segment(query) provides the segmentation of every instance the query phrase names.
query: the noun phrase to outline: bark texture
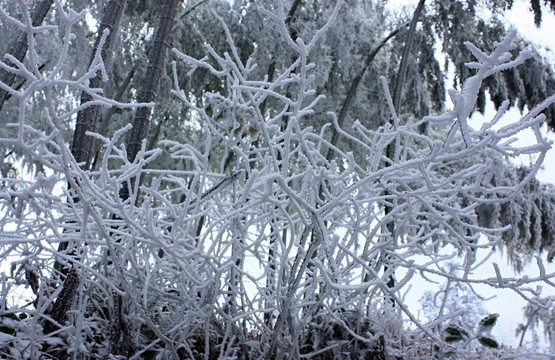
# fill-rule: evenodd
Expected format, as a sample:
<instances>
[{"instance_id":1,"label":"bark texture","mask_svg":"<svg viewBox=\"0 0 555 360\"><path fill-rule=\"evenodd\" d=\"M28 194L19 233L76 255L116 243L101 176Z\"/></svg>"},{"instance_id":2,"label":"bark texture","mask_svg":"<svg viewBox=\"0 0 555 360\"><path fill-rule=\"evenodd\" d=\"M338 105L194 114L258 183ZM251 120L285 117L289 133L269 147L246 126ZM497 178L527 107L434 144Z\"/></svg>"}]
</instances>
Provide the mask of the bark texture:
<instances>
[{"instance_id":1,"label":"bark texture","mask_svg":"<svg viewBox=\"0 0 555 360\"><path fill-rule=\"evenodd\" d=\"M104 33L108 31L107 35L100 51L100 55L105 65L106 70L110 68L112 57L112 48L119 24L125 6L126 0L111 0L107 5L99 28L89 64L89 67L93 64L95 56L99 50ZM73 139L72 149L72 153L77 162L82 164L83 169L89 169L93 152L91 145L92 141L91 137L87 136L85 132L96 130L99 116L99 106L89 106L78 113L77 121ZM92 89L105 87L99 71L96 76L90 80L90 88ZM91 101L93 97L90 92L83 92L81 96L81 105Z\"/></svg>"},{"instance_id":2,"label":"bark texture","mask_svg":"<svg viewBox=\"0 0 555 360\"><path fill-rule=\"evenodd\" d=\"M176 14L177 6L180 0L164 0L160 2L160 20L156 31L152 48L149 55L149 61L138 102L145 103L151 103L155 98L167 48L168 41ZM130 162L134 161L139 151L142 142L145 138L148 130L152 108L145 106L137 109L131 134L127 143L127 157ZM122 200L127 200L129 197L129 191L128 184L124 183L121 188L119 195Z\"/></svg>"},{"instance_id":3,"label":"bark texture","mask_svg":"<svg viewBox=\"0 0 555 360\"><path fill-rule=\"evenodd\" d=\"M96 124L98 120L98 106L89 106L78 113L71 151L75 159L85 170L89 169L93 153L91 137L87 136L85 132L95 130ZM105 30L109 31L100 50L100 55L104 63L105 68L109 68L112 56L112 48L114 36L116 32L125 6L126 0L111 0L106 7L105 12L98 30L97 36L89 64L89 68L93 63L97 53ZM102 77L98 74L89 81L90 88L97 88L103 86ZM81 98L81 105L93 100L91 94L87 92L83 92ZM54 266L54 269L66 274L67 269L63 269L61 264L57 261ZM68 246L68 241L62 241L59 245L58 251L65 251ZM73 202L79 202L79 197L73 197Z\"/></svg>"},{"instance_id":4,"label":"bark texture","mask_svg":"<svg viewBox=\"0 0 555 360\"><path fill-rule=\"evenodd\" d=\"M140 103L147 103L152 102L155 98L167 47L169 37L173 24L177 8L178 0L164 0L159 2L161 7L160 20L149 57L149 62L139 99ZM132 132L128 141L127 148L127 153L129 161L134 161L148 130L152 107L145 107L138 108L135 117Z\"/></svg>"}]
</instances>

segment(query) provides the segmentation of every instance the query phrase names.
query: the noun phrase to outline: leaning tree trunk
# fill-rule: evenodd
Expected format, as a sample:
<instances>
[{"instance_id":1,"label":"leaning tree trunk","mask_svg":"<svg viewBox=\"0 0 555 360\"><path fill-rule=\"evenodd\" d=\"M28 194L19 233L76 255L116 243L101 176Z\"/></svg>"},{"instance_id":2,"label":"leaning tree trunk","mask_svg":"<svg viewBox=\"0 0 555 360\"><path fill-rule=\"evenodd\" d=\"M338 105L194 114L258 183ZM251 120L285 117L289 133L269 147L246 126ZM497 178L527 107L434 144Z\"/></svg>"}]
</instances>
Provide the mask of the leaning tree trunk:
<instances>
[{"instance_id":1,"label":"leaning tree trunk","mask_svg":"<svg viewBox=\"0 0 555 360\"><path fill-rule=\"evenodd\" d=\"M156 95L162 67L165 57L168 40L175 16L178 0L163 0L161 6L160 22L155 35L153 46L150 52L148 66L139 98L140 103L148 103L153 101ZM127 144L127 153L129 161L134 161L148 130L151 112L151 107L139 107L135 116L132 132Z\"/></svg>"},{"instance_id":2,"label":"leaning tree trunk","mask_svg":"<svg viewBox=\"0 0 555 360\"><path fill-rule=\"evenodd\" d=\"M400 29L406 25L403 25L394 30L371 51L366 60L363 67L359 73L353 80L349 88L339 114L337 121L339 128L342 127L349 109L355 98L358 88L358 86L365 73L378 53L387 43L392 37L396 36ZM339 139L339 134L336 128L332 128L332 136L330 142L331 146L328 148L328 152L326 156L326 161L331 161L335 156L335 152L334 147L336 146ZM322 199L323 188L320 186L319 195Z\"/></svg>"},{"instance_id":3,"label":"leaning tree trunk","mask_svg":"<svg viewBox=\"0 0 555 360\"><path fill-rule=\"evenodd\" d=\"M397 131L397 125L396 117L400 114L402 94L402 87L405 80L407 69L409 56L416 29L416 25L422 12L425 0L420 0L413 15L403 50L402 57L400 62L398 74L396 80L392 102L393 102L394 112L391 116L393 128ZM390 290L395 287L394 269L390 263L390 259L388 255L384 255L383 260L384 274L388 274L387 285ZM389 160L384 166L389 166L395 163L395 158L397 150L396 140L394 138L388 145L386 149L386 156ZM387 231L393 239L392 244L395 244L395 222L391 220L386 223ZM396 203L385 206L384 212L386 217L394 210ZM386 196L390 194L386 191ZM390 301L394 304L393 300Z\"/></svg>"},{"instance_id":4,"label":"leaning tree trunk","mask_svg":"<svg viewBox=\"0 0 555 360\"><path fill-rule=\"evenodd\" d=\"M26 31L21 31L19 35L10 47L8 53L20 62L22 62L28 50L28 35ZM53 0L42 0L35 8L32 15L32 26L35 27L41 25L53 2ZM0 81L9 87L12 85L15 79L15 73L8 71L3 68L0 68ZM9 93L0 87L0 111L2 108L4 103L8 97ZM15 67L15 65L10 61L6 61L7 66Z\"/></svg>"}]
</instances>

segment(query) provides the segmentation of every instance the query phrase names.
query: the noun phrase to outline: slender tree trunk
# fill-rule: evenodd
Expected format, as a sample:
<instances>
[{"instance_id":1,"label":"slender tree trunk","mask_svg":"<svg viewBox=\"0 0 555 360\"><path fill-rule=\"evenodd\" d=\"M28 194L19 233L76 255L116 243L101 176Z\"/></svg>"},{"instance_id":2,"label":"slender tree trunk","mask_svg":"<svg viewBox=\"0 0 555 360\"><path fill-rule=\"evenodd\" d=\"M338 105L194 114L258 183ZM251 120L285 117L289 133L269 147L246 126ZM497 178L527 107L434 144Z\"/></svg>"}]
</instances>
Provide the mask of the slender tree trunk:
<instances>
[{"instance_id":1,"label":"slender tree trunk","mask_svg":"<svg viewBox=\"0 0 555 360\"><path fill-rule=\"evenodd\" d=\"M131 68L123 81L119 87L117 92L113 100L119 102L123 96L129 85L135 73L139 66L136 62ZM102 120L98 129L97 132L102 135L105 135L106 129L116 109L115 107L109 107L106 111L102 117ZM101 158L97 139L93 139L91 147L92 149L92 155L91 165L90 169L94 170L100 158Z\"/></svg>"},{"instance_id":2,"label":"slender tree trunk","mask_svg":"<svg viewBox=\"0 0 555 360\"><path fill-rule=\"evenodd\" d=\"M76 162L80 163L83 169L88 170L90 166L90 161L92 157L91 138L85 134L89 131L95 130L96 124L98 120L98 106L89 106L78 113L77 121L72 144L71 150ZM109 68L112 56L112 46L114 42L114 35L117 31L126 0L111 0L107 5L100 25L97 34L97 36L90 59L89 66L92 64L97 53L105 30L109 31L100 50L100 54L105 64L106 68ZM90 79L90 88L102 87L103 83L99 73L94 78ZM83 92L81 98L81 104L84 104L92 100L91 94ZM68 241L63 241L59 243L58 251L65 251L68 246ZM67 272L67 269L63 271L60 262L55 262L54 269L58 271ZM73 197L73 202L79 202L79 197Z\"/></svg>"},{"instance_id":3,"label":"slender tree trunk","mask_svg":"<svg viewBox=\"0 0 555 360\"><path fill-rule=\"evenodd\" d=\"M366 59L364 66L358 75L354 79L347 93L339 114L337 121L339 127L342 127L347 116L348 111L355 98L360 82L364 76L365 73L378 53L387 43L390 39L397 35L402 27L407 26L404 23L403 25L394 30L379 43L370 53ZM336 146L339 139L339 134L335 126L332 131L332 136L330 142L331 145L328 149L326 157L327 161L331 161L335 156L335 152L334 147ZM324 188L324 184L320 183L318 195L320 199L323 199Z\"/></svg>"},{"instance_id":4,"label":"slender tree trunk","mask_svg":"<svg viewBox=\"0 0 555 360\"><path fill-rule=\"evenodd\" d=\"M161 9L160 20L149 57L149 61L138 102L145 103L152 102L155 98L168 44L168 41L176 13L177 5L180 0L161 0L160 5ZM149 126L151 111L151 107L144 106L137 109L131 134L127 143L127 155L130 162L134 161L140 149L142 141L145 139ZM120 190L120 198L126 201L129 197L129 191L128 184L125 182Z\"/></svg>"},{"instance_id":5,"label":"slender tree trunk","mask_svg":"<svg viewBox=\"0 0 555 360\"><path fill-rule=\"evenodd\" d=\"M62 275L65 276L60 294L54 303L52 308L49 312L52 319L55 320L56 324L49 321L45 321L44 331L47 333L54 331L61 324L66 321L67 317L66 312L70 310L76 295L80 282L79 274L76 268L63 266L57 259L54 265L54 276ZM90 63L92 64L101 42L105 29L109 30L101 49L100 54L107 68L111 60L113 39L119 25L119 21L123 12L126 0L111 0L107 5L98 31L97 38L94 45ZM96 106L91 106L79 112L74 137L72 148L72 153L77 162L81 163L82 168L88 169L92 150L90 146L90 137L86 136L85 132L94 129L94 125L97 120L97 111ZM96 88L102 86L102 80L98 74L96 77L90 80L90 88ZM62 252L68 249L68 241L60 241L58 248L58 252ZM93 99L88 93L83 92L81 99L81 105ZM67 355L57 353L57 357L63 358ZM80 201L79 197L74 197L72 201L76 202Z\"/></svg>"},{"instance_id":6,"label":"slender tree trunk","mask_svg":"<svg viewBox=\"0 0 555 360\"><path fill-rule=\"evenodd\" d=\"M28 34L25 32L21 32L12 45L8 53L21 62L24 58L28 49ZM32 26L36 27L41 25L53 2L53 0L43 0L38 3L33 12L32 17ZM15 79L15 74L0 67L0 81L8 86L12 85ZM3 105L9 94L6 90L0 88L0 112L3 106ZM16 66L11 62L6 60L6 64L12 67Z\"/></svg>"},{"instance_id":7,"label":"slender tree trunk","mask_svg":"<svg viewBox=\"0 0 555 360\"><path fill-rule=\"evenodd\" d=\"M394 30L376 46L368 56L362 69L352 82L342 106L337 120L339 127L342 127L348 111L355 97L360 82L375 57L381 49L392 37L396 36L400 29L406 25L404 25ZM330 142L332 146L336 146L339 138L339 134L335 128L332 129L332 137ZM334 158L335 154L333 147L329 147L326 158L329 162ZM322 189L321 188L320 195L321 196Z\"/></svg>"},{"instance_id":8,"label":"slender tree trunk","mask_svg":"<svg viewBox=\"0 0 555 360\"><path fill-rule=\"evenodd\" d=\"M420 0L416 8L411 21L401 60L394 90L393 101L394 108L396 113L399 114L400 110L402 95L402 87L405 80L406 73L408 64L408 59L414 36L416 28L416 25L419 20L425 1L426 0Z\"/></svg>"},{"instance_id":9,"label":"slender tree trunk","mask_svg":"<svg viewBox=\"0 0 555 360\"><path fill-rule=\"evenodd\" d=\"M402 94L402 87L405 79L408 63L408 58L410 54L410 50L414 37L416 26L424 6L425 0L420 0L416 8L412 18L399 67L398 75L396 81L393 98L393 105L395 114L392 114L392 118L399 115L401 106ZM396 147L397 145L394 139L388 145L386 149L386 155L389 160L384 166L389 166L395 162ZM386 223L386 228L390 235L389 241L391 241L393 247L394 246L395 240L395 222L392 220ZM387 273L390 269L391 265L389 256L385 254L383 255L384 273ZM387 286L392 289L395 285L395 280L393 272L392 272L387 281ZM393 211L395 204L391 205L392 206L387 205L384 210L385 216L387 216ZM389 195L387 190L385 196Z\"/></svg>"},{"instance_id":10,"label":"slender tree trunk","mask_svg":"<svg viewBox=\"0 0 555 360\"><path fill-rule=\"evenodd\" d=\"M268 294L274 293L276 287L277 271L277 263L275 257L276 255L274 250L277 239L281 238L278 233L276 223L272 221L269 239L268 262L266 285ZM289 26L299 5L302 0L295 0L292 4L284 23ZM273 59L268 68L267 82L272 82L275 75L276 67L276 61ZM224 162L224 173L231 164L234 157L233 153L229 153ZM260 106L260 113L264 116L267 104L267 97ZM284 116L281 125L282 132L286 128L289 118L288 116ZM271 318L271 313L267 311L264 315L265 323L269 325ZM289 29L292 33L291 37L295 40L297 36L296 32L289 27ZM266 301L266 306L268 309L274 306L270 301ZM259 140L255 140L252 145L254 148L258 147ZM284 242L286 238L286 230L283 230L283 233L281 237ZM204 222L204 217L202 217L199 222L201 227ZM281 154L279 151L277 154L279 162L281 159ZM197 228L197 237L200 233L201 228ZM253 154L251 154L248 159L254 159ZM230 297L233 297L233 293L230 288ZM239 258L237 266L240 266L241 262ZM253 163L249 161L249 167Z\"/></svg>"},{"instance_id":11,"label":"slender tree trunk","mask_svg":"<svg viewBox=\"0 0 555 360\"><path fill-rule=\"evenodd\" d=\"M372 62L379 52L387 43L390 39L397 35L402 27L407 26L404 23L403 25L392 31L372 50L366 59L364 66L358 75L356 76L347 92L346 96L341 108L337 121L339 127L342 127L347 116L348 111L355 98L360 82L364 76L365 73L370 66ZM333 128L330 143L331 145L328 149L326 159L330 162L335 156L335 152L334 147L336 146L339 139L339 134L336 128ZM324 191L324 185L322 182L319 187L318 195L320 199L323 199Z\"/></svg>"},{"instance_id":12,"label":"slender tree trunk","mask_svg":"<svg viewBox=\"0 0 555 360\"><path fill-rule=\"evenodd\" d=\"M156 95L162 67L165 57L169 37L173 24L177 7L179 0L164 0L159 2L161 7L160 22L155 37L152 50L150 51L149 62L139 99L143 103L148 103L153 101ZM148 130L151 112L151 107L139 107L135 116L132 132L127 144L127 153L129 161L134 161Z\"/></svg>"},{"instance_id":13,"label":"slender tree trunk","mask_svg":"<svg viewBox=\"0 0 555 360\"><path fill-rule=\"evenodd\" d=\"M98 120L100 116L99 106L89 106L82 110L78 113L71 151L77 163L82 163L82 169L89 169L93 151L91 147L92 142L92 138L86 135L86 131L96 131ZM91 66L98 51L103 37L106 31L108 32L104 42L100 51L100 55L107 69L111 68L112 56L112 47L119 23L125 6L126 0L111 0L107 5L99 28L89 64ZM90 79L89 85L91 89L100 88L105 86L99 72L94 78ZM81 96L81 106L94 99L89 92L83 92Z\"/></svg>"},{"instance_id":14,"label":"slender tree trunk","mask_svg":"<svg viewBox=\"0 0 555 360\"><path fill-rule=\"evenodd\" d=\"M72 267L67 273L60 292L52 307L48 313L49 318L46 319L43 324L43 330L44 334L50 334L55 331L61 326L63 327L67 319L67 312L71 310L81 282L79 274L76 268ZM69 354L67 353L67 349L45 344L42 350L45 354L48 354L48 358L56 359L60 359L60 360L69 358Z\"/></svg>"},{"instance_id":15,"label":"slender tree trunk","mask_svg":"<svg viewBox=\"0 0 555 360\"><path fill-rule=\"evenodd\" d=\"M267 294L275 294L277 287L277 282L281 281L277 264L276 255L276 242L281 237L282 242L285 244L287 237L287 230L283 229L280 237L278 222L271 221L271 230L269 238L268 259L268 272L266 280ZM290 25L300 2L300 0L295 0L292 5L284 22L292 33L292 37L295 41L298 35L291 29ZM274 59L270 64L268 70L268 82L272 82L275 75L276 68L276 63ZM270 325L272 318L272 313L268 311L264 313L264 320L267 325ZM267 97L262 103L260 107L260 113L264 116L267 104ZM289 121L289 116L284 116L281 126L282 131L286 128ZM267 300L266 303L267 310L278 305L272 303L272 300ZM281 152L277 152L277 156L281 166ZM278 211L276 206L275 210L277 215ZM255 142L254 147L258 146Z\"/></svg>"},{"instance_id":16,"label":"slender tree trunk","mask_svg":"<svg viewBox=\"0 0 555 360\"><path fill-rule=\"evenodd\" d=\"M171 31L176 14L177 6L180 0L162 0L159 2L160 10L160 20L154 36L153 46L149 55L149 61L138 102L145 103L152 102L155 98L163 64ZM131 336L128 331L124 311L125 300L119 293L113 293L114 304L118 304L112 320L112 332L117 335L111 337L111 352L114 354L128 356L132 355L135 350L135 345ZM132 130L127 143L127 157L130 162L134 161L139 151L142 142L146 136L150 121L151 107L140 107L136 112ZM129 185L125 181L120 189L119 194L120 198L125 201L129 198ZM177 355L174 349L170 349L176 359Z\"/></svg>"}]
</instances>

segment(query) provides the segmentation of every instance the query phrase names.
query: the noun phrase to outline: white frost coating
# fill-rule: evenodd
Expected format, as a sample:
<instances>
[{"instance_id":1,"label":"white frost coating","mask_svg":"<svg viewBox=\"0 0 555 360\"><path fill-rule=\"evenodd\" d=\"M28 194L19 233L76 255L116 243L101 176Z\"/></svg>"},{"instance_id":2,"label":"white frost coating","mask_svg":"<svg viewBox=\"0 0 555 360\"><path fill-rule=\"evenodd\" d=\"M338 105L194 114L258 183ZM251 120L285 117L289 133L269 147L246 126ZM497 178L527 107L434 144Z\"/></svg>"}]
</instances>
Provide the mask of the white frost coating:
<instances>
[{"instance_id":1,"label":"white frost coating","mask_svg":"<svg viewBox=\"0 0 555 360\"><path fill-rule=\"evenodd\" d=\"M531 52L525 51L521 52L516 59L512 60L509 51L514 50L515 46L512 41L516 35L516 31L513 27L508 33L504 40L498 44L493 52L488 55L484 53L471 43L467 42L465 44L478 61L465 64L467 67L477 70L476 74L464 81L461 92L451 89L448 92L454 105L453 111L456 115L462 137L467 147L472 146L472 141L468 124L468 120L471 113L475 108L475 102L484 79L496 72L520 65L531 56ZM445 144L448 146L452 138L451 136Z\"/></svg>"},{"instance_id":2,"label":"white frost coating","mask_svg":"<svg viewBox=\"0 0 555 360\"><path fill-rule=\"evenodd\" d=\"M116 294L123 298L129 328L137 335L147 323L152 339L136 338L140 351L163 349L166 343L190 356L199 346L220 351L220 358L232 358L245 348L251 358L269 358L288 348L292 359L351 346L354 338L368 349L382 341L392 351L409 358L409 334L423 343L446 345L440 330L463 315L442 305L434 319L422 320L405 304L403 295L417 274L433 283L463 284L472 290L477 284L512 290L530 300L538 295L535 284L553 286L555 274L548 273L538 256L538 276L523 278L505 276L494 263L495 277L480 277L476 251L498 246L508 225L480 225L478 206L502 203L514 197L533 178L551 144L540 134L541 111L555 102L555 94L513 124L493 130L509 105L505 102L494 117L475 132L466 124L483 80L494 73L521 64L529 54L523 52L514 59L509 56L514 30L489 55L468 44L477 61L467 65L477 72L463 84L461 92L449 91L455 107L443 114L405 122L395 113L393 125L371 130L356 120L350 129L340 128L334 115L317 131L304 124L318 104L327 102L315 85L317 69L310 56L340 10L340 2L329 11L329 17L311 39L292 39L282 14L260 11L275 25L283 45L295 52L295 58L272 79L255 77L256 65L249 58L243 64L228 27L221 21L231 53L222 55L207 44L205 57L198 60L174 48L179 64L173 63L174 98L193 112L198 125L199 142L186 144L166 139L151 151L145 145L131 164L122 143L131 124L108 136L90 133L102 146L103 157L94 171L83 171L75 162L61 133L67 121L86 105L129 107L146 105L119 103L88 87L88 79L105 66L98 55L90 70L73 78L62 70L72 44L71 25L84 17L56 3L67 28L50 73L43 74L20 63L14 71L28 82L20 92L11 91L21 110L13 135L0 138L2 145L17 148L43 168L45 176L0 178L0 259L4 265L0 279L0 321L9 313L26 313L14 349L24 358L33 358L45 343L64 342L83 352L88 337L112 326L99 314L105 308L112 309ZM54 259L75 268L83 283L67 324L55 334L42 335L41 320L61 291L46 292ZM503 166L503 157L532 154L538 158L529 174L509 185L492 181ZM222 80L222 91L204 94L201 103L180 86L182 77L201 69ZM36 128L27 116L32 95L44 92L48 109L45 130ZM59 87L89 92L94 101L62 111L64 98L55 90ZM35 278L39 280L37 308L30 303L6 304L26 283L31 292ZM354 148L335 148L335 159L326 160L332 127ZM525 128L536 132L536 144L518 148L511 139ZM182 171L156 167L161 156L188 166ZM399 144L395 162L386 167L385 149L392 140ZM118 194L123 183L128 183L130 198L123 202ZM430 134L423 135L417 128L428 121ZM68 241L69 251L58 251L59 241ZM387 233L385 224L395 223L394 235ZM1 340L14 341L13 337L0 333ZM262 107L266 100L272 103L271 111ZM313 340L311 354L303 346ZM393 285L387 283L392 275L398 278ZM398 204L386 214L383 209Z\"/></svg>"}]
</instances>

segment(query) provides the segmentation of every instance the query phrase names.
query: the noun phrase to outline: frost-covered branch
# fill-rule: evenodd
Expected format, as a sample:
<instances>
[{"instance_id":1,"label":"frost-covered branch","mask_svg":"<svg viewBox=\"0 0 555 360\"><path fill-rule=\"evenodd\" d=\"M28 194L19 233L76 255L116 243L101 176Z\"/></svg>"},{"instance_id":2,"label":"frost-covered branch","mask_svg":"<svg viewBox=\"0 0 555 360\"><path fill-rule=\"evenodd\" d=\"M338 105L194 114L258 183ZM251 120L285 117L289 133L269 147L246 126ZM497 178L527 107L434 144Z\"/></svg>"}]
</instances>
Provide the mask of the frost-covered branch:
<instances>
[{"instance_id":1,"label":"frost-covered branch","mask_svg":"<svg viewBox=\"0 0 555 360\"><path fill-rule=\"evenodd\" d=\"M495 276L483 277L479 271L485 253L501 244L503 234L512 229L505 223L483 220L484 206L501 206L520 194L533 178L551 145L540 132L541 111L555 102L552 96L513 124L496 127L508 104L478 130L466 124L484 78L523 62L527 54L511 56L513 31L488 54L469 44L476 60L468 66L476 72L458 91L452 90L453 108L440 115L416 119L398 116L393 124L372 129L363 118L350 126L318 111L331 100L320 93L314 54L342 12L341 3L321 9L322 22L293 39L283 8L257 12L274 31L275 47L290 53L289 61L273 62L275 77L258 69L253 57L267 44L258 44L250 58L241 51L227 18L216 19L228 52L206 43L195 55L173 48L173 100L190 112L189 118L171 123L175 128L189 126L192 141L166 138L150 150L143 136L133 138L132 152L125 144L133 125L124 125L110 135L87 132L97 143L101 156L95 169L82 168L69 151L67 132L78 112L90 106L112 106L123 110L147 105L111 100L107 94L90 88L91 80L104 65L102 57L83 73L63 71L72 49L72 27L85 17L56 2L66 27L50 25L43 30L61 33L58 56L48 69L39 71L20 61L14 70L27 81L22 89L9 92L20 110L2 132L1 143L40 165L42 173L0 177L0 261L0 323L6 330L0 350L14 358L37 358L43 355L66 357L192 358L341 357L346 353L369 357L386 354L410 358L415 341L452 350L443 332L450 330L470 347L473 341L492 345L487 321L471 332L451 324L464 313L450 310L448 296L460 288L478 292L477 285L509 289L535 302L537 284L553 285L555 277L538 258L538 276L510 278L494 267ZM403 297L418 276L432 283L446 282L439 311L428 321L418 318ZM497 181L506 166L505 158L529 153L537 159L527 174L505 182ZM183 81L202 73L219 84L193 93ZM31 100L38 94L44 98L43 124L32 121ZM530 145L518 147L512 139L524 129L532 129L537 139ZM64 93L90 94L90 102L67 105ZM395 157L385 157L387 146L396 142ZM58 275L55 261L72 270ZM29 51L37 56L40 44L30 43ZM348 140L339 148L333 133ZM68 251L57 250L61 242L68 243ZM427 135L418 130L427 121ZM322 115L320 127L311 120ZM68 310L61 316L51 308ZM124 185L129 198L119 194Z\"/></svg>"}]
</instances>

